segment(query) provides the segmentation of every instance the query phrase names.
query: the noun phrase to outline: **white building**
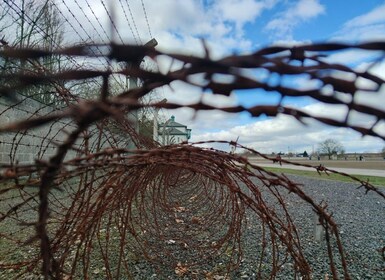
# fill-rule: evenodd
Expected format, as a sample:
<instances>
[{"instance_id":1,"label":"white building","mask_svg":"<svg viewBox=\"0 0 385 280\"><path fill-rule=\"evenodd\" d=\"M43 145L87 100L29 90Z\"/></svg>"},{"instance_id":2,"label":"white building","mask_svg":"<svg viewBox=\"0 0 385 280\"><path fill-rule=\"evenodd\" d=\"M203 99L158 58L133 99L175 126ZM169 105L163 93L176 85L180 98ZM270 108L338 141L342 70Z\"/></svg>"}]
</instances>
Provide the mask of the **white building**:
<instances>
[{"instance_id":1,"label":"white building","mask_svg":"<svg viewBox=\"0 0 385 280\"><path fill-rule=\"evenodd\" d=\"M164 123L163 124L159 124L158 129L158 142L164 145L178 144L183 142L187 142L189 138L190 140L191 134L191 129L188 129L186 125L181 124L175 121L175 116L171 116L171 118Z\"/></svg>"}]
</instances>

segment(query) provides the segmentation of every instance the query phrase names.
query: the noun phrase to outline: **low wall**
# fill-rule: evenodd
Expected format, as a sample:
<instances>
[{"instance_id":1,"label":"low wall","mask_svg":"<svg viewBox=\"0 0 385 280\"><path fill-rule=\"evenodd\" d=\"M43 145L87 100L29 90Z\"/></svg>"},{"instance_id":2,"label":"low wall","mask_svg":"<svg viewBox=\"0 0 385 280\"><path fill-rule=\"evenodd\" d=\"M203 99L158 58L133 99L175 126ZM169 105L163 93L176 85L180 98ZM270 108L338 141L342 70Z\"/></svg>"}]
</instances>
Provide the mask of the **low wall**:
<instances>
[{"instance_id":1,"label":"low wall","mask_svg":"<svg viewBox=\"0 0 385 280\"><path fill-rule=\"evenodd\" d=\"M62 143L68 134L77 127L70 119L62 119L43 126L15 133L0 133L0 163L4 165L17 163L21 164L34 163L37 159L42 160L46 160L56 153L57 146ZM57 106L44 104L36 100L18 94L16 103L11 103L0 96L0 127L13 122L45 115L62 110ZM93 151L110 147L117 147L134 148L132 140L126 135L113 134L109 128L94 125L89 128L88 132L89 136L88 143L89 149ZM79 150L83 150L84 146L84 138L79 138L71 150L67 153L66 160L76 157ZM135 114L129 118L135 122Z\"/></svg>"}]
</instances>

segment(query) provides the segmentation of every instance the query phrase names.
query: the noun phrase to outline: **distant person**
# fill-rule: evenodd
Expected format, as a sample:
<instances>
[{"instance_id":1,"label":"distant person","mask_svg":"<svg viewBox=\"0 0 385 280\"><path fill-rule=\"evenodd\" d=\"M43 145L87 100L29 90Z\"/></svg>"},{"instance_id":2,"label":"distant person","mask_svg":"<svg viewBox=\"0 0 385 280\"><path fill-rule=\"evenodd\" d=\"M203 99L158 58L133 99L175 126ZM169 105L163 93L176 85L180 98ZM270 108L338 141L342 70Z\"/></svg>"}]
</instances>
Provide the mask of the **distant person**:
<instances>
[{"instance_id":1,"label":"distant person","mask_svg":"<svg viewBox=\"0 0 385 280\"><path fill-rule=\"evenodd\" d=\"M320 156L317 157L319 162L320 159Z\"/></svg>"},{"instance_id":2,"label":"distant person","mask_svg":"<svg viewBox=\"0 0 385 280\"><path fill-rule=\"evenodd\" d=\"M281 156L279 155L277 155L275 159L274 158L273 163L280 162L281 160Z\"/></svg>"}]
</instances>

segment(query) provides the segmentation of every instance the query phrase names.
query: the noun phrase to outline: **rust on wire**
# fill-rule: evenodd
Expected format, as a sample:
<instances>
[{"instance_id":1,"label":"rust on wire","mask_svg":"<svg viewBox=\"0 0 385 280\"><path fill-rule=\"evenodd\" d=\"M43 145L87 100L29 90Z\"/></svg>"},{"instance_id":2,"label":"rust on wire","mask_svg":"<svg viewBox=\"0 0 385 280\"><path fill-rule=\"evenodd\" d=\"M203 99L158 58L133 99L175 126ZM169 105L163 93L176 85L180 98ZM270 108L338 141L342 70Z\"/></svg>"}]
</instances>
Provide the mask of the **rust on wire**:
<instances>
[{"instance_id":1,"label":"rust on wire","mask_svg":"<svg viewBox=\"0 0 385 280\"><path fill-rule=\"evenodd\" d=\"M366 71L360 72L343 65L329 63L323 58L330 52L352 49L385 52L385 42L350 44L321 43L292 47L267 47L248 55L231 56L216 60L198 57L161 52L145 46L85 44L51 51L35 49L13 49L2 40L1 58L16 61L30 61L30 69L10 74L0 73L0 95L7 106L0 114L1 119L9 119L0 128L3 137L0 144L9 147L9 154L0 167L0 201L4 206L1 211L0 222L13 224L17 231L2 230L0 234L9 245L10 250L28 250L28 257L23 260L1 262L0 267L17 270L16 276L36 274L48 279L91 279L91 275L102 274L102 279L123 279L133 277L135 263L144 258L149 262L175 272L178 277L186 276L211 279L215 273L229 273L241 265L243 253L242 233L245 229L250 211L259 225L258 237L260 242L255 255L258 265L255 272L259 278L275 278L285 263L292 263L293 273L306 279L312 279L312 268L304 253L292 214L288 209L283 191L291 193L308 204L317 215L324 230L332 277L350 279L349 268L337 225L325 204L318 204L296 183L285 176L268 171L240 156L202 147L199 144L224 143L244 149L273 162L277 160L234 142L212 140L198 143L162 146L138 133L135 122L129 115L149 106L168 109L189 108L196 110L221 110L225 112L247 112L254 116L268 116L289 115L302 122L312 119L331 126L350 128L364 135L370 135L385 140L384 131L375 130L375 124L385 120L385 111L354 102L356 91L367 90L350 81L332 76L333 71L351 74L374 84L371 94L376 94L384 83L383 79ZM144 104L141 99L157 88L170 85L176 80L222 95L228 95L234 90L261 89L267 92L278 92L282 98L308 96L321 103L343 105L347 108L346 118L323 117L279 104L225 107L218 108L200 101L192 104L164 103ZM96 70L82 69L51 72L38 63L39 58L61 56L90 58L98 56L131 65L123 70ZM282 76L305 75L318 82L319 87L308 90L280 85L274 85L243 75L245 69L263 70ZM160 56L165 56L183 63L182 69L165 73L148 71L139 66L144 56L155 60ZM78 98L65 83L100 80L97 98L89 99ZM108 81L112 75L136 77L144 81L141 87L113 93ZM371 191L385 199L385 194L368 182L324 167L297 163L279 159L280 164L284 163L309 167L320 173L338 173L357 181L366 192ZM23 109L28 102L38 102L30 95L36 88L48 86L55 92L43 91L39 93L52 95L51 102L31 111ZM349 123L349 113L354 111L372 117L376 122L370 127ZM325 88L331 88L352 97L349 102L324 92ZM234 79L229 84L213 80L215 74L231 75ZM190 76L204 73L205 83L197 84ZM23 159L29 148L37 152L31 159ZM107 53L94 54L89 50L106 47ZM8 116L17 111L21 113L10 120Z\"/></svg>"}]
</instances>

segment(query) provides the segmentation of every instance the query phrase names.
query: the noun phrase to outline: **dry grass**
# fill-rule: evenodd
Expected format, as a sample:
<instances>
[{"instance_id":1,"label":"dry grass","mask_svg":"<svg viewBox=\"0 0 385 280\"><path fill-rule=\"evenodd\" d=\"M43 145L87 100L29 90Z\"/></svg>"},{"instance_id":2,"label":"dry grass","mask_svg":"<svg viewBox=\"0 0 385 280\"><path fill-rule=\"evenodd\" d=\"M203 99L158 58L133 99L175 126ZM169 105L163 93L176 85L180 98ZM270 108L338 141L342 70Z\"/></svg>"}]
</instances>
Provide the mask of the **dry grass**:
<instances>
[{"instance_id":1,"label":"dry grass","mask_svg":"<svg viewBox=\"0 0 385 280\"><path fill-rule=\"evenodd\" d=\"M263 167L267 170L278 173L289 174L310 177L322 180L324 179L327 180L331 180L347 182L354 182L351 178L337 174L327 174L329 175L323 174L321 175L316 172L317 171L298 170L286 168L272 167ZM356 177L364 181L368 181L372 184L379 187L385 187L385 177L372 176L364 175L353 175Z\"/></svg>"},{"instance_id":2,"label":"dry grass","mask_svg":"<svg viewBox=\"0 0 385 280\"><path fill-rule=\"evenodd\" d=\"M288 159L284 158L282 159L289 160L295 162L303 163L312 165L316 166L321 164L329 168L346 168L361 169L384 170L385 173L385 160L381 160L379 159L362 161L350 160L319 160L321 161L315 160L310 160L303 158L292 158ZM249 160L254 163L271 163L271 162L261 158L255 157L250 157Z\"/></svg>"}]
</instances>

